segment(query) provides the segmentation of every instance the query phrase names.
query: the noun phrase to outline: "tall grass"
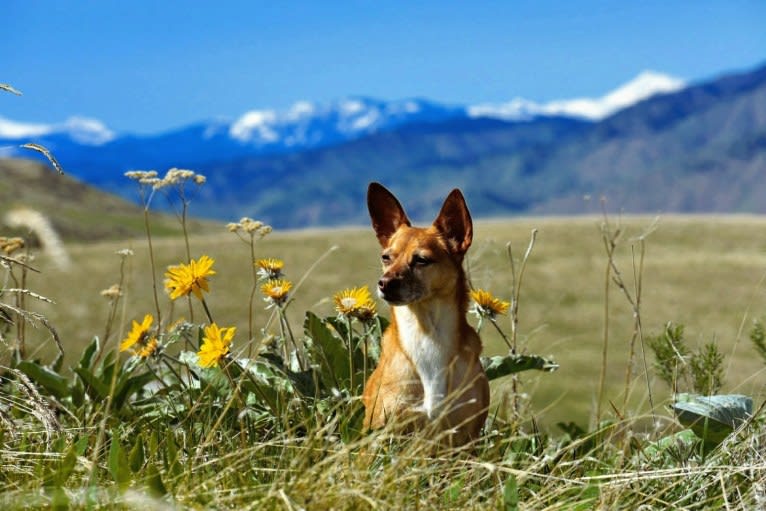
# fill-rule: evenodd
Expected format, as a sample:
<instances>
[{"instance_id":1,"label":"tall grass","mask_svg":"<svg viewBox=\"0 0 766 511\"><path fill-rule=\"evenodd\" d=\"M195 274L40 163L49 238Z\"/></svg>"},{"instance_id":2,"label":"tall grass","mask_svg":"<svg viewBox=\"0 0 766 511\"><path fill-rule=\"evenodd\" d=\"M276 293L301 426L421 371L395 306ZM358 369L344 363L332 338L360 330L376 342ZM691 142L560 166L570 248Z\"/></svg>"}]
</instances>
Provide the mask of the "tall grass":
<instances>
[{"instance_id":1,"label":"tall grass","mask_svg":"<svg viewBox=\"0 0 766 511\"><path fill-rule=\"evenodd\" d=\"M161 507L287 509L519 509L754 508L765 504L761 409L717 443L706 442L662 411L651 378L658 373L678 381L678 366L692 360L667 352L666 365L655 369L635 360L643 346L651 256L644 235L625 245L605 217L600 240L606 250L594 263L605 269L602 321L609 321L601 360L591 349L580 377L598 385L590 429L573 420L541 428L529 400L522 400L519 370L553 368L551 361L526 353L536 347L534 326L540 316L539 295L546 282L561 282L563 274L544 276L553 259L543 245L552 236L572 236L542 221L518 263L508 247L510 279L509 336L505 335L501 312L489 319L495 327L481 331L486 339L509 339L489 347L496 357L484 360L494 384L493 409L481 439L464 449L445 448L436 432L401 436L394 428L370 433L361 430L362 408L359 397L387 320L358 289L365 280L348 281L343 310L317 299L340 291L330 276L344 265L332 239L308 257L305 238L286 246L254 220L242 219L213 242L185 236L180 240L151 241L151 214L146 200L147 247L103 260L79 258L97 249L90 246L74 252L73 261L112 268L102 299L101 326L75 321L60 345L68 347L66 360L18 350L30 337L18 324L52 322L19 297L33 297L34 282L18 279L32 264L11 250L0 259L6 276L0 286L0 330L5 348L0 398L0 440L3 450L0 503L4 510L25 507ZM618 407L608 389L616 338L625 340L617 350L628 360ZM702 349L697 364L702 392L714 391L715 369L723 366L711 350ZM497 269L489 279L484 260L471 260L471 283L502 295ZM577 300L579 295L598 291L568 287L560 300ZM147 199L162 179L144 175L144 185ZM226 255L209 264L201 257L213 246ZM649 408L628 397L645 387ZM751 332L754 345L762 352L762 327ZM562 243L563 259L572 263L572 243ZM561 344L548 347L560 362L565 359ZM570 392L565 399L588 403L589 396ZM540 377L545 384L566 377L560 372ZM613 285L625 303L609 301ZM529 379L523 390L533 393L540 385ZM58 305L41 301L41 307L54 314ZM282 265L273 261L290 246ZM363 247L353 258L375 254ZM590 317L598 324L598 306ZM178 219L186 222L185 204ZM54 272L49 280L67 278Z\"/></svg>"}]
</instances>

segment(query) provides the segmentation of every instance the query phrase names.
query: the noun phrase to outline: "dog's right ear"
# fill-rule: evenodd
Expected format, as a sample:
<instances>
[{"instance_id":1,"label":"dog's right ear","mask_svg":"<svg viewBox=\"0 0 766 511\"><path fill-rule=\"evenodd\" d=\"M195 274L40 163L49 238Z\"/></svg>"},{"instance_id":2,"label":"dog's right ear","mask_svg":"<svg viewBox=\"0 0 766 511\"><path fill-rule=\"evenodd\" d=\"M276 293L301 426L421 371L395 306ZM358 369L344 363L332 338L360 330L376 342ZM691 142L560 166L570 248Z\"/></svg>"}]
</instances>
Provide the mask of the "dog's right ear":
<instances>
[{"instance_id":1,"label":"dog's right ear","mask_svg":"<svg viewBox=\"0 0 766 511\"><path fill-rule=\"evenodd\" d=\"M376 182L371 182L368 188L367 202L373 228L382 247L386 247L390 239L399 227L403 225L408 226L412 225L400 203L393 194L380 184Z\"/></svg>"}]
</instances>

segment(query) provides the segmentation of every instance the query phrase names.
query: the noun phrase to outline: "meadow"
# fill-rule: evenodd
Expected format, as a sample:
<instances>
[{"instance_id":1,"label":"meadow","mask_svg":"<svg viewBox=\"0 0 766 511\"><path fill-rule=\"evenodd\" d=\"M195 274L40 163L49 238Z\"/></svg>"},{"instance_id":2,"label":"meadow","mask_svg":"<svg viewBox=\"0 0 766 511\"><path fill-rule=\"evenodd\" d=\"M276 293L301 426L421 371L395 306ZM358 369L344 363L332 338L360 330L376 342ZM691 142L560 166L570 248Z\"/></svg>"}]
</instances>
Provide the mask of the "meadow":
<instances>
[{"instance_id":1,"label":"meadow","mask_svg":"<svg viewBox=\"0 0 766 511\"><path fill-rule=\"evenodd\" d=\"M30 264L41 273L28 272L24 287L56 303L27 298L25 304L56 328L65 352L57 373L66 390L55 391L58 380L46 386L43 377L26 381L13 357L12 329L5 334L2 441L4 452L1 502L4 509L48 506L144 508L157 507L288 509L494 509L689 508L750 508L764 499L760 416L716 446L698 440L672 417L672 390L658 378L646 339L662 332L668 322L684 325L684 338L692 349L714 341L723 357L723 393L747 394L761 404L765 363L748 338L755 320L766 317L766 218L743 216L672 216L608 218L611 232L620 227L610 268L602 216L477 221L467 263L471 284L507 301L514 295L508 242L517 277L534 228L537 234L525 266L518 297L518 350L557 362L555 372L527 371L492 381L493 410L483 439L467 451L445 451L426 439L358 431L359 403L354 385L312 397L299 389L305 382L249 372L247 363L236 371L195 368L188 346L203 336L198 326L210 322L237 328L231 355L251 359L276 339L287 345L287 331L301 342L310 334L323 335L317 328L303 330L307 310L322 318L338 317L332 297L341 290L365 285L374 290L379 271L377 243L370 228L356 227L271 233L248 243L222 225L218 234L195 235L184 237L153 237L152 244L159 305L166 325L181 317L192 325L176 338L163 363L141 374L152 362L116 352L134 322L155 311L151 260L146 238L66 245L72 264L64 269L43 251ZM165 268L188 260L206 255L215 260L204 310L193 296L171 301L161 287ZM256 289L252 313L253 258L278 258L284 261L284 275L294 283L289 301L276 308ZM52 364L58 351L47 329L26 327L26 359ZM486 355L506 355L508 347L493 326L484 323L481 331ZM101 293L122 279L122 294L116 302ZM142 380L122 397L121 382L140 372ZM498 315L498 326L508 335L512 315ZM343 338L343 326L331 319L319 320ZM632 349L637 310L641 328ZM387 316L385 303L376 303L381 316ZM615 281L615 271L625 284L624 290ZM94 349L108 354L98 361Z\"/></svg>"},{"instance_id":2,"label":"meadow","mask_svg":"<svg viewBox=\"0 0 766 511\"><path fill-rule=\"evenodd\" d=\"M607 259L601 239L601 217L533 218L476 222L475 239L467 264L474 287L487 289L505 301L511 298L511 274L506 245L511 241L517 266L534 228L539 232L526 268L519 306L519 340L522 350L554 359L561 366L555 374L528 373L522 378L536 419L552 429L558 421L573 421L586 426L593 417L603 347L605 311L604 275ZM645 334L659 334L668 321L683 324L691 346L715 340L727 358L726 391L763 397L764 366L746 339L753 320L766 316L766 219L758 217L669 216L661 218L622 218L624 243L617 251L617 263L632 283L631 239L653 228L647 237L641 312ZM116 339L121 339L131 320L140 320L151 308L151 279L145 238L118 242L74 244L67 247L74 264L66 270L59 270L42 256L37 264L45 274L30 276L30 288L57 302L35 306L56 326L66 343L67 354L77 358L94 334L102 336L110 307L99 292L119 280L119 249L130 248L136 254L128 260L124 311ZM378 245L371 228L359 228L275 232L256 243L256 257L284 259L286 275L296 282L306 277L286 313L296 331L300 333L306 309L325 316L333 313L332 295L345 288L366 285L373 290L379 274ZM216 260L217 273L212 280L215 291L207 299L217 321L247 331L250 281L250 248L221 225L220 234L190 238L194 258L206 254ZM609 398L616 402L622 394L633 320L632 309L614 284L609 289L609 332L608 374ZM155 239L157 265L161 270L184 259L184 242L179 238ZM482 330L485 355L500 355L507 349L494 329L486 327ZM256 329L260 331L270 316L259 292L255 312ZM646 412L646 384L632 388L636 410ZM40 344L44 358L55 354L51 341ZM177 303L175 314L188 318L188 308ZM499 325L510 332L510 318L498 317ZM634 371L643 373L643 361L634 361ZM667 399L668 390L660 385L655 390ZM380 313L387 316L386 304L379 300Z\"/></svg>"}]
</instances>

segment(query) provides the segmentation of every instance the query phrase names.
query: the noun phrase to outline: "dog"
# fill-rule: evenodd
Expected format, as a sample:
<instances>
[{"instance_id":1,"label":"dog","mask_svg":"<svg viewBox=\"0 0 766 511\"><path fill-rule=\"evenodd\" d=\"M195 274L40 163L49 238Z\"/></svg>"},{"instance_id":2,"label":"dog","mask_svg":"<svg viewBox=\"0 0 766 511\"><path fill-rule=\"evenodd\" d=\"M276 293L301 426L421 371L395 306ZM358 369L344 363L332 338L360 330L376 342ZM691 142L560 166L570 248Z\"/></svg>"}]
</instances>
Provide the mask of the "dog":
<instances>
[{"instance_id":1,"label":"dog","mask_svg":"<svg viewBox=\"0 0 766 511\"><path fill-rule=\"evenodd\" d=\"M399 421L407 431L431 428L439 435L440 441L459 446L478 438L487 416L489 404L489 384L479 358L482 348L480 337L467 321L468 293L467 278L462 265L464 257L472 242L473 230L471 217L461 192L456 188L449 194L433 224L426 228L413 227L400 203L393 194L380 184L373 182L368 187L367 201L373 229L382 248L383 273L377 285L378 295L391 306L391 321L382 338L380 361L366 383L363 395L365 410L364 426L368 429L382 428L388 421Z\"/></svg>"}]
</instances>

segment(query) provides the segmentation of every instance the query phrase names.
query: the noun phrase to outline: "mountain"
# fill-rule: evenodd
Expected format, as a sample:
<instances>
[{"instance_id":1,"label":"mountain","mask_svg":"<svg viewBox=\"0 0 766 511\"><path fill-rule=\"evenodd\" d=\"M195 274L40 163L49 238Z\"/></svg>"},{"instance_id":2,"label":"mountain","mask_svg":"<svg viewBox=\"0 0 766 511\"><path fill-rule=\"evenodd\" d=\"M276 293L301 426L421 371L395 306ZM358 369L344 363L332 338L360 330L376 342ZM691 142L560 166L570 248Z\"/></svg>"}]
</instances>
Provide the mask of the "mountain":
<instances>
[{"instance_id":1,"label":"mountain","mask_svg":"<svg viewBox=\"0 0 766 511\"><path fill-rule=\"evenodd\" d=\"M600 98L581 98L553 101L546 103L539 103L521 98L515 98L509 102L497 105L489 104L482 104L469 107L468 112L471 117L491 117L508 120L528 119L540 116L563 116L579 118L597 121L605 118L621 110L655 95L673 92L683 89L686 85L683 80L652 71L644 71L632 80Z\"/></svg>"},{"instance_id":2,"label":"mountain","mask_svg":"<svg viewBox=\"0 0 766 511\"><path fill-rule=\"evenodd\" d=\"M570 118L538 117L526 122L505 122L494 119L462 119L436 124L407 126L394 131L372 135L349 143L290 155L244 158L202 167L212 177L207 205L214 204L213 194L222 200L209 211L218 217L228 211L256 216L277 226L295 227L320 224L365 222L364 195L367 181L380 180L402 198L414 218L427 221L451 187L462 187L475 216L499 216L513 214L567 214L599 211L598 197L606 196L611 208L634 212L766 212L766 66L750 72L729 75L664 94L654 95L597 122L581 121Z\"/></svg>"},{"instance_id":3,"label":"mountain","mask_svg":"<svg viewBox=\"0 0 766 511\"><path fill-rule=\"evenodd\" d=\"M81 152L70 157L52 148L67 169L84 180L129 197L136 194L121 175L128 168L188 167L207 175L208 181L193 199L194 214L229 220L248 215L282 228L365 222L364 193L369 180L381 181L401 197L414 219L428 220L451 187L463 188L474 216L498 216L523 213L564 214L598 211L598 197L605 194L611 207L631 212L766 212L766 172L766 70L765 66L748 72L731 74L687 86L671 78L647 72L602 98L536 103L522 101L524 108L448 107L423 101L383 102L367 99L344 100L323 106L300 104L283 113L267 111L251 112L234 121L203 123L153 137L118 136L100 145L80 146ZM60 132L67 143L75 143Z\"/></svg>"},{"instance_id":4,"label":"mountain","mask_svg":"<svg viewBox=\"0 0 766 511\"><path fill-rule=\"evenodd\" d=\"M202 162L246 156L294 153L354 140L370 134L394 129L407 124L445 121L466 116L465 108L448 106L417 99L387 102L366 98L350 98L325 104L298 102L284 112L272 110L255 110L247 112L234 121L216 120L199 123L156 135L144 136L115 134L100 122L92 119L73 118L63 123L51 125L14 122L0 117L0 156L23 156L27 154L17 146L31 140L50 149L61 163L75 175L91 183L119 191L119 183L125 170L155 168L160 169L175 166L197 166Z\"/></svg>"},{"instance_id":5,"label":"mountain","mask_svg":"<svg viewBox=\"0 0 766 511\"><path fill-rule=\"evenodd\" d=\"M233 120L218 119L199 123L155 135L116 134L98 120L76 117L59 124L21 123L0 117L0 156L29 156L33 154L17 147L26 142L36 142L50 149L69 172L85 181L119 193L124 193L122 172L132 169L163 169L176 166L194 168L216 161L229 161L245 157L292 154L342 144L380 133L395 131L408 126L457 122L469 127L471 120L477 120L476 126L483 127L485 118L514 122L524 122L540 117L574 117L592 120L584 112L582 105L589 104L591 109L600 110L624 106L652 94L681 86L680 80L655 73L645 73L602 98L568 100L539 105L527 100L528 109L513 113L505 106L449 106L421 99L382 101L363 97L351 98L320 104L300 101L284 111L270 110L252 110Z\"/></svg>"}]
</instances>

